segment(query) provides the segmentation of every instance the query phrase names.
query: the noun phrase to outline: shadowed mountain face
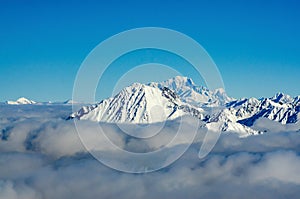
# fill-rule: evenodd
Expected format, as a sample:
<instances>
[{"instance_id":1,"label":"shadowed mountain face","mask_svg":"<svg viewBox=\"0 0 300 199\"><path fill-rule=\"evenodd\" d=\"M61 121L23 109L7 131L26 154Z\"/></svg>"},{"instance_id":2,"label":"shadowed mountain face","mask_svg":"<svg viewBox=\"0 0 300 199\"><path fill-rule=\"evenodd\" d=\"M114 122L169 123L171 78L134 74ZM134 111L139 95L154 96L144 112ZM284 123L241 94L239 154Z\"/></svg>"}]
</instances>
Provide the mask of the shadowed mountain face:
<instances>
[{"instance_id":1,"label":"shadowed mountain face","mask_svg":"<svg viewBox=\"0 0 300 199\"><path fill-rule=\"evenodd\" d=\"M299 120L299 111L300 105L299 96L293 98L287 95L281 93L277 93L274 97L270 98L263 98L259 100L254 98L238 100L233 102L228 105L228 107L232 114L236 116L236 120L240 123L248 126L252 126L256 120L263 117L275 121L282 123L282 124L295 123Z\"/></svg>"}]
</instances>

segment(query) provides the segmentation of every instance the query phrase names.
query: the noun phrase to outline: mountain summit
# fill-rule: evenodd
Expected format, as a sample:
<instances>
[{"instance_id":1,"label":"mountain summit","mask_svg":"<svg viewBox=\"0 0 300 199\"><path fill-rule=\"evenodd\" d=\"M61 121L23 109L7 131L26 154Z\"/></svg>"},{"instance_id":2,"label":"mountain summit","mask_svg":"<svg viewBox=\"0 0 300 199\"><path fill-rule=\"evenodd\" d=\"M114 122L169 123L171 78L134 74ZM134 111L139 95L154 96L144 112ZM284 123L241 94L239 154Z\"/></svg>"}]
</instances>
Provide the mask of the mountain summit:
<instances>
[{"instance_id":1,"label":"mountain summit","mask_svg":"<svg viewBox=\"0 0 300 199\"><path fill-rule=\"evenodd\" d=\"M148 123L161 122L170 119L174 119L180 116L187 114L187 112L192 111L195 116L201 118L201 111L202 109L194 107L186 103L182 102L177 94L171 90L165 87L161 88L137 83L135 83L130 86L125 88L113 98L106 99L95 105L82 107L78 112L72 114L69 118L75 118L79 119L96 121L120 123Z\"/></svg>"},{"instance_id":2,"label":"mountain summit","mask_svg":"<svg viewBox=\"0 0 300 199\"><path fill-rule=\"evenodd\" d=\"M187 77L177 76L173 78L159 83L152 82L147 85L160 88L166 87L170 89L175 92L179 96L182 101L191 104L198 106L220 106L224 105L229 102L234 100L235 99L230 97L225 93L224 89L220 88L212 91L202 86L199 86L195 85L192 79Z\"/></svg>"},{"instance_id":3,"label":"mountain summit","mask_svg":"<svg viewBox=\"0 0 300 199\"><path fill-rule=\"evenodd\" d=\"M23 97L20 98L15 101L6 101L6 104L13 105L19 105L32 104L36 104L36 102L25 98Z\"/></svg>"}]
</instances>

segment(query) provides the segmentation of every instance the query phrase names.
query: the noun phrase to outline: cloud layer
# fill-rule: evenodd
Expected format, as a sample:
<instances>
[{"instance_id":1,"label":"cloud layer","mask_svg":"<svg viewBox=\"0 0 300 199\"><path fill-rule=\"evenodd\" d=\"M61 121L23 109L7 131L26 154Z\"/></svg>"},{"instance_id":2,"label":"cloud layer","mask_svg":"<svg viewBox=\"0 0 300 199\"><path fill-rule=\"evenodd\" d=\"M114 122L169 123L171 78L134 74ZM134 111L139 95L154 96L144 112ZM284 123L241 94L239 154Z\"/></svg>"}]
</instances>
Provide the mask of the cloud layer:
<instances>
[{"instance_id":1,"label":"cloud layer","mask_svg":"<svg viewBox=\"0 0 300 199\"><path fill-rule=\"evenodd\" d=\"M79 139L73 122L63 120L70 110L69 106L28 106L10 107L4 106L0 111L0 128L1 132L0 149L0 198L15 199L13 198L32 199L44 198L48 199L83 198L201 198L298 198L300 191L300 175L299 171L300 165L300 133L289 129L282 129L278 132L270 132L263 135L240 138L234 134L226 134L222 135L211 153L201 161L198 157L198 152L204 135L200 132L195 142L183 156L173 164L156 172L145 174L129 174L116 171L101 164L86 151ZM144 151L158 149L164 143L173 136L174 126L168 125L164 128L165 135L141 143L121 133L119 128L114 125L106 124L102 126L115 144L128 150ZM84 122L85 135L92 144L96 147L102 144L95 142L95 123ZM156 128L149 126L147 130Z\"/></svg>"}]
</instances>

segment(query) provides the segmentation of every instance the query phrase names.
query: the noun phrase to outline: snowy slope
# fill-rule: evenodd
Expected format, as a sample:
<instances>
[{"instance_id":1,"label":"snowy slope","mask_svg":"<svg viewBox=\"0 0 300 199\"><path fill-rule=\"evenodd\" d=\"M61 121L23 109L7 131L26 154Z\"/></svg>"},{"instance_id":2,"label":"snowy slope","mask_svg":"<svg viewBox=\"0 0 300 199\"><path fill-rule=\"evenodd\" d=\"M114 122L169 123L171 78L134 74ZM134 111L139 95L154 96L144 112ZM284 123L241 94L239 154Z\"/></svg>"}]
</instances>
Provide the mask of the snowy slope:
<instances>
[{"instance_id":1,"label":"snowy slope","mask_svg":"<svg viewBox=\"0 0 300 199\"><path fill-rule=\"evenodd\" d=\"M177 76L173 78L165 81L163 82L157 83L153 82L148 84L151 86L160 88L165 87L166 87L174 91L179 96L182 101L193 105L200 106L221 106L236 99L228 97L224 90L220 88L213 91L211 91L208 89L204 87L195 85L192 79L185 77L179 76Z\"/></svg>"},{"instance_id":2,"label":"snowy slope","mask_svg":"<svg viewBox=\"0 0 300 199\"><path fill-rule=\"evenodd\" d=\"M36 102L25 98L23 97L20 98L15 101L6 101L6 104L13 105L19 105L32 104L36 104Z\"/></svg>"},{"instance_id":3,"label":"snowy slope","mask_svg":"<svg viewBox=\"0 0 300 199\"><path fill-rule=\"evenodd\" d=\"M113 98L106 99L95 105L82 107L78 112L72 114L69 118L76 118L82 120L101 121L105 122L124 123L148 123L161 122L169 119L173 119L187 114L191 114L201 119L202 117L201 113L202 109L194 107L180 100L176 93L167 88L162 88L154 87L138 83L134 83L133 85L125 88Z\"/></svg>"},{"instance_id":4,"label":"snowy slope","mask_svg":"<svg viewBox=\"0 0 300 199\"><path fill-rule=\"evenodd\" d=\"M253 129L245 125L238 123L235 116L227 109L222 109L222 110L214 112L210 112L210 114L206 115L206 117L205 121L207 122L206 127L207 127L209 131L230 132L238 133L241 137L243 137L251 135L256 135L261 134L261 132Z\"/></svg>"},{"instance_id":5,"label":"snowy slope","mask_svg":"<svg viewBox=\"0 0 300 199\"><path fill-rule=\"evenodd\" d=\"M275 97L258 99L252 98L239 100L229 103L228 107L231 113L236 119L239 123L244 124L248 126L252 126L255 121L260 118L267 118L271 120L279 122L283 124L292 123L299 121L300 115L299 113L300 109L299 96L294 98L293 98L288 95L283 94L279 93L274 96Z\"/></svg>"}]
</instances>

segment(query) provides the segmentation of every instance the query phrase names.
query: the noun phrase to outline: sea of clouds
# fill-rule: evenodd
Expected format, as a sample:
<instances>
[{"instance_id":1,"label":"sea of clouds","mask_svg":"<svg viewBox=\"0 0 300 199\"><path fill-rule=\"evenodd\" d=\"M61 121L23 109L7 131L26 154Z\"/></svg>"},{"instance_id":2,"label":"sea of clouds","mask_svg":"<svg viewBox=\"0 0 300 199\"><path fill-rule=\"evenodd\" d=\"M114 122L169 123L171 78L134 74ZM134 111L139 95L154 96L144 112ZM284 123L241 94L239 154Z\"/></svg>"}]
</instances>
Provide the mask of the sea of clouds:
<instances>
[{"instance_id":1,"label":"sea of clouds","mask_svg":"<svg viewBox=\"0 0 300 199\"><path fill-rule=\"evenodd\" d=\"M130 199L137 198L226 198L299 198L300 192L300 132L293 126L285 127L276 123L261 120L256 123L256 128L268 128L269 132L262 135L241 138L235 133L223 133L220 137L212 152L202 160L197 157L204 135L199 131L195 141L182 157L169 166L158 171L144 174L132 174L120 172L103 165L87 152L79 139L73 120L65 120L71 111L71 107L58 105L44 106L34 105L14 106L0 105L0 199L63 199L126 198ZM174 134L176 124L169 123L163 129L164 135L145 141L130 139L120 131L116 125L110 124L102 124L107 135L113 140L115 144L127 150L143 152L161 148ZM102 150L104 146L95 139L97 124L85 121L81 123L84 130L84 135L96 149L100 145ZM149 131L158 127L149 125L145 128ZM185 143L180 141L178 145Z\"/></svg>"}]
</instances>

